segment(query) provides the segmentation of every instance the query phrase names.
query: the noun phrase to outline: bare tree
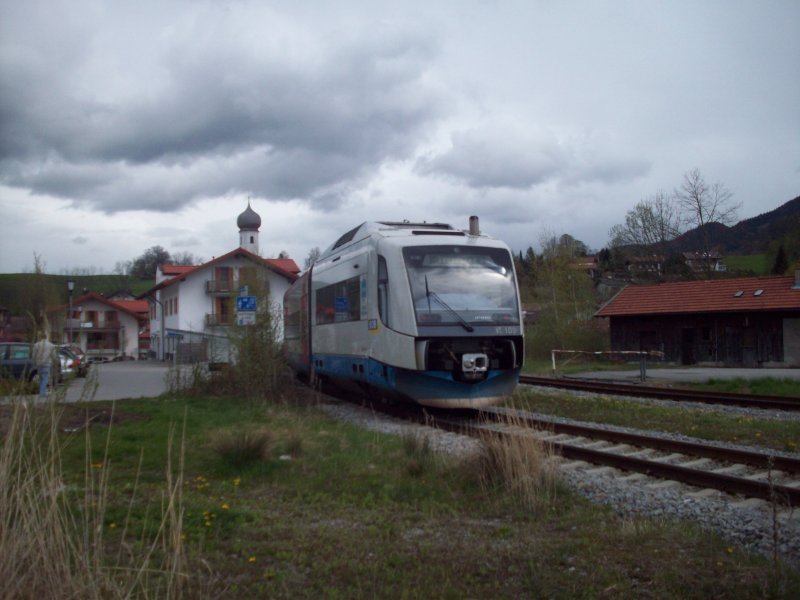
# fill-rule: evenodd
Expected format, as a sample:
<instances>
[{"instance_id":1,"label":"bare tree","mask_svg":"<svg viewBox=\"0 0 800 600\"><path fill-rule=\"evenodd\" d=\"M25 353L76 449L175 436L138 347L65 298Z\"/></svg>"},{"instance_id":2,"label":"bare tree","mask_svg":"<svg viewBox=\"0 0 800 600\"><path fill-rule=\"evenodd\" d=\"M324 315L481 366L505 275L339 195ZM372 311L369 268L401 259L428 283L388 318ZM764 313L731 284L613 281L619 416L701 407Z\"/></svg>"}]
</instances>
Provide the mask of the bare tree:
<instances>
[{"instance_id":1,"label":"bare tree","mask_svg":"<svg viewBox=\"0 0 800 600\"><path fill-rule=\"evenodd\" d=\"M201 265L204 261L201 257L197 257L192 253L188 251L182 251L171 255L170 259L174 264L181 265L189 266L194 265Z\"/></svg>"},{"instance_id":2,"label":"bare tree","mask_svg":"<svg viewBox=\"0 0 800 600\"><path fill-rule=\"evenodd\" d=\"M709 186L705 181L699 169L696 168L684 174L683 182L679 189L675 190L675 198L687 225L698 228L702 241L703 260L707 278L711 276L712 268L711 252L713 242L709 225L713 223L728 225L735 223L737 219L737 212L741 205L732 202L733 193L719 182Z\"/></svg>"},{"instance_id":3,"label":"bare tree","mask_svg":"<svg viewBox=\"0 0 800 600\"><path fill-rule=\"evenodd\" d=\"M321 251L319 247L313 247L309 252L309 253L305 260L304 267L305 270L309 269L319 258L321 254Z\"/></svg>"},{"instance_id":4,"label":"bare tree","mask_svg":"<svg viewBox=\"0 0 800 600\"><path fill-rule=\"evenodd\" d=\"M117 261L113 270L112 273L118 275L125 276L129 275L132 268L132 261L128 260L126 261Z\"/></svg>"},{"instance_id":5,"label":"bare tree","mask_svg":"<svg viewBox=\"0 0 800 600\"><path fill-rule=\"evenodd\" d=\"M652 196L637 203L626 215L624 224L619 224L612 227L609 233L612 247L632 246L636 249L649 249L658 248L658 252L665 256L667 252L669 242L681 233L681 219L675 199L660 191Z\"/></svg>"}]
</instances>

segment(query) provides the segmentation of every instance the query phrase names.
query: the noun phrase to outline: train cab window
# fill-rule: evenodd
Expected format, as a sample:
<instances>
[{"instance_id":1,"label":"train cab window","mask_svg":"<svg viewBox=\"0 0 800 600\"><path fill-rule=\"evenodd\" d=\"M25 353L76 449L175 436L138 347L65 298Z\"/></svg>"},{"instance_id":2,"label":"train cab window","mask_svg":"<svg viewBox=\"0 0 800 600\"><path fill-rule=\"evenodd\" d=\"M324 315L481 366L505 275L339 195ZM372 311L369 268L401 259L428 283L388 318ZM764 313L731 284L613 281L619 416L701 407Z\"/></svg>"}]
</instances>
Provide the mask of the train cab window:
<instances>
[{"instance_id":1,"label":"train cab window","mask_svg":"<svg viewBox=\"0 0 800 600\"><path fill-rule=\"evenodd\" d=\"M389 279L385 257L379 255L378 260L378 308L380 319L386 326L390 326L389 319L388 292Z\"/></svg>"},{"instance_id":2,"label":"train cab window","mask_svg":"<svg viewBox=\"0 0 800 600\"><path fill-rule=\"evenodd\" d=\"M403 252L418 324L423 325L450 325L455 323L496 325L500 324L513 325L519 324L519 308L511 257L507 249L453 245L449 246L416 246L404 248Z\"/></svg>"}]
</instances>

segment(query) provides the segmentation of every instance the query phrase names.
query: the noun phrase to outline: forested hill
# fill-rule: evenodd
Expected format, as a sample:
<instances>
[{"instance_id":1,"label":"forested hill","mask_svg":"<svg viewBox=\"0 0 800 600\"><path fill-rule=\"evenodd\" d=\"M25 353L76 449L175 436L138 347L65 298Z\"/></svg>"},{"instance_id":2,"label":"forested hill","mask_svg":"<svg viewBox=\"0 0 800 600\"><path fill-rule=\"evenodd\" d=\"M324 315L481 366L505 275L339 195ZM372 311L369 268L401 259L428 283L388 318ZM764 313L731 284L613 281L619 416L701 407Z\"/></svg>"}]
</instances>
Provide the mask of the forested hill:
<instances>
[{"instance_id":1,"label":"forested hill","mask_svg":"<svg viewBox=\"0 0 800 600\"><path fill-rule=\"evenodd\" d=\"M724 254L752 254L765 252L772 241L800 240L800 195L773 210L742 221L730 227L714 223L707 226L710 230L712 245L721 249ZM674 240L674 247L679 251L694 251L702 247L702 229L697 228L683 234Z\"/></svg>"}]
</instances>

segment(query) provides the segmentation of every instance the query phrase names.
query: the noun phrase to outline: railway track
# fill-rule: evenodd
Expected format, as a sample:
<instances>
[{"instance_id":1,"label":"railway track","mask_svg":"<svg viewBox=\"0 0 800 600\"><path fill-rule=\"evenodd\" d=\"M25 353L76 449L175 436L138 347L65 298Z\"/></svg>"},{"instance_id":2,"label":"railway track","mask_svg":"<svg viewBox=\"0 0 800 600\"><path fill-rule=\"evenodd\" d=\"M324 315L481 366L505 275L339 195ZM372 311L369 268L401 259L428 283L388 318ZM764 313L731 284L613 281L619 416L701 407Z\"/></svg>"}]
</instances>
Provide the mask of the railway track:
<instances>
[{"instance_id":1,"label":"railway track","mask_svg":"<svg viewBox=\"0 0 800 600\"><path fill-rule=\"evenodd\" d=\"M499 408L451 412L422 410L418 407L375 405L374 410L437 427L444 430L474 436L484 435L488 432L504 435L537 435L565 459L604 466L661 479L675 481L703 489L711 489L793 507L800 507L800 457L792 457L755 450L736 449L694 441L683 441L640 432L635 433L586 424L564 423L553 420L535 417L523 412ZM521 433L519 425L526 429Z\"/></svg>"},{"instance_id":2,"label":"railway track","mask_svg":"<svg viewBox=\"0 0 800 600\"><path fill-rule=\"evenodd\" d=\"M791 411L800 411L800 398L773 396L758 396L746 394L701 391L677 388L671 388L584 380L521 375L519 379L520 384L532 385L615 395L623 395L652 398L682 402L694 402L741 407Z\"/></svg>"}]
</instances>

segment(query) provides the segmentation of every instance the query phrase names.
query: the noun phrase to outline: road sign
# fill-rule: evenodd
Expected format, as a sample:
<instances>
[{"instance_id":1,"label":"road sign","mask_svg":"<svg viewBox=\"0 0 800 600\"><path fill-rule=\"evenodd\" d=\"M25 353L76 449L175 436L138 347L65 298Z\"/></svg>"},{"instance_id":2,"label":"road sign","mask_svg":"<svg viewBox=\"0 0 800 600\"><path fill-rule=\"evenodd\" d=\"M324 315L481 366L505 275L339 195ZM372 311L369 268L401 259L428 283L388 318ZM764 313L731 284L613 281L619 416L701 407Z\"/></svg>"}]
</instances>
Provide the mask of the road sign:
<instances>
[{"instance_id":1,"label":"road sign","mask_svg":"<svg viewBox=\"0 0 800 600\"><path fill-rule=\"evenodd\" d=\"M248 311L244 312L239 312L237 315L237 325L243 326L250 325L254 325L256 322L256 313L252 311Z\"/></svg>"},{"instance_id":2,"label":"road sign","mask_svg":"<svg viewBox=\"0 0 800 600\"><path fill-rule=\"evenodd\" d=\"M256 311L257 301L255 296L238 296L237 299L237 311Z\"/></svg>"}]
</instances>

